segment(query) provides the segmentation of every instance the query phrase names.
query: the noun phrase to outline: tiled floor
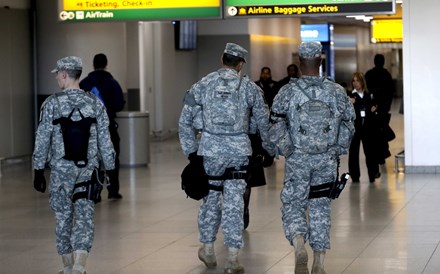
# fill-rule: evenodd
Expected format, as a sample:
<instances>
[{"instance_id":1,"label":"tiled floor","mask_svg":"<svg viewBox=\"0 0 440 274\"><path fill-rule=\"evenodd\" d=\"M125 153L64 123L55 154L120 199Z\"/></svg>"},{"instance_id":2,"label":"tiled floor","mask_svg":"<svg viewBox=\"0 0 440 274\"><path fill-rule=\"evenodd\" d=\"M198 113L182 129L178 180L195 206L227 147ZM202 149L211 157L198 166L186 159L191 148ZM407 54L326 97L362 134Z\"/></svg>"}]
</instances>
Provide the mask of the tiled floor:
<instances>
[{"instance_id":1,"label":"tiled floor","mask_svg":"<svg viewBox=\"0 0 440 274\"><path fill-rule=\"evenodd\" d=\"M439 175L394 173L394 155L403 149L403 116L396 111L392 118L392 126L398 138L390 143L392 155L381 169L382 177L373 184L368 183L363 158L361 183L354 185L349 183L339 199L333 202L332 248L326 255L325 266L328 274L345 273L353 274L390 273L440 273L440 192ZM222 273L226 253L220 233L215 247L219 264L216 270L207 270L197 257L197 250L199 246L196 220L199 202L187 198L180 189L180 173L186 162L176 139L162 142L153 142L151 148L151 164L147 167L122 168L121 172L122 192L125 198L120 201L110 201L105 198L97 205L95 242L87 266L89 274L115 273L134 274L148 273L155 274L181 274ZM61 266L61 261L55 251L54 218L48 204L48 195L35 192L32 187L32 176L30 163L5 164L0 182L0 274L38 274L57 273ZM274 274L294 273L294 254L282 232L279 194L283 183L283 160L278 160L275 165L267 170L268 185L253 189L251 204L251 219L249 228L245 232L245 246L240 257L247 273L257 274L262 273ZM340 172L347 171L347 158L343 157Z\"/></svg>"}]
</instances>

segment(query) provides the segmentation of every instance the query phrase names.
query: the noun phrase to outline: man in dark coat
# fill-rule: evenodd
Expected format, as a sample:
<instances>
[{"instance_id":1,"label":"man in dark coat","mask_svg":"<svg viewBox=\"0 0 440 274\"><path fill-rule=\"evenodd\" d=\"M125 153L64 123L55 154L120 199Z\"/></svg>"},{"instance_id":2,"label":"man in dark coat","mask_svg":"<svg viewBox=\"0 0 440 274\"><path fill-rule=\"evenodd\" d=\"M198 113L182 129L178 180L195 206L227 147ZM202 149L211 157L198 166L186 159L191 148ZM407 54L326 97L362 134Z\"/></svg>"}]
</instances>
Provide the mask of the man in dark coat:
<instances>
[{"instance_id":1,"label":"man in dark coat","mask_svg":"<svg viewBox=\"0 0 440 274\"><path fill-rule=\"evenodd\" d=\"M292 78L294 78L296 79L300 77L300 74L298 66L294 64L291 64L287 66L287 76L282 79L278 81L277 86L277 93L281 88L282 87L290 82Z\"/></svg>"},{"instance_id":2,"label":"man in dark coat","mask_svg":"<svg viewBox=\"0 0 440 274\"><path fill-rule=\"evenodd\" d=\"M384 68L385 58L383 54L375 54L374 61L375 67L366 72L365 76L367 88L372 95L373 102L377 107L376 123L379 128L381 133L378 137L378 141L379 147L378 146L377 156L379 164L385 164L385 159L390 156L389 146L385 134L385 130L389 125L391 114L389 113L394 93L394 85L392 77L388 70Z\"/></svg>"},{"instance_id":3,"label":"man in dark coat","mask_svg":"<svg viewBox=\"0 0 440 274\"><path fill-rule=\"evenodd\" d=\"M273 100L276 95L277 91L277 82L272 79L271 70L269 67L263 67L261 70L260 76L259 80L255 82L256 85L260 87L263 91L265 100L269 107L269 108L272 106Z\"/></svg>"},{"instance_id":4,"label":"man in dark coat","mask_svg":"<svg viewBox=\"0 0 440 274\"><path fill-rule=\"evenodd\" d=\"M121 199L122 196L119 192L119 165L120 143L120 138L117 130L118 126L115 120L117 111L118 112L123 109L125 102L122 89L120 85L106 69L107 69L108 60L105 54L100 53L95 55L93 61L94 71L90 72L87 77L80 82L80 86L83 90L95 93L103 102L106 108L110 122L109 129L113 145L116 153L115 168L113 171L108 172L110 184L108 188L108 199Z\"/></svg>"}]
</instances>

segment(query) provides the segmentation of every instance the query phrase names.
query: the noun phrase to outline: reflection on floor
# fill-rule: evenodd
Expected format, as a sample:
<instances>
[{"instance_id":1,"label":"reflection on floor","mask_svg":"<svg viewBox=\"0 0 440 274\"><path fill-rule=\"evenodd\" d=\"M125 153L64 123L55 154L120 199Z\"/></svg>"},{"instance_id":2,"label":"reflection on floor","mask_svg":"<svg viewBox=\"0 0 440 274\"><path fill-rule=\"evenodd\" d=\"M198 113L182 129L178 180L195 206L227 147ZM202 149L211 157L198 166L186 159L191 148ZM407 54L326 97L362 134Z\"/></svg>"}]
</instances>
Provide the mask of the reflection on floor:
<instances>
[{"instance_id":1,"label":"reflection on floor","mask_svg":"<svg viewBox=\"0 0 440 274\"><path fill-rule=\"evenodd\" d=\"M365 159L361 159L362 175L360 184L348 183L340 198L333 202L332 249L327 253L325 264L328 274L343 273L369 274L374 273L440 273L440 215L438 211L440 207L440 175L394 173L394 156L403 149L403 115L394 111L391 124L397 135L396 139L390 143L392 155L381 168L382 175L374 184L370 184L366 175ZM212 273L222 273L226 252L220 232L215 247L219 264L216 270L207 270L197 257L198 237L196 220L199 202L187 198L180 189L180 173L186 161L180 150L177 139L154 143L151 147L151 164L147 167L125 167L121 169L122 193L125 197L120 201L108 201L104 192L103 202L97 205L95 243L87 265L88 274L117 273L132 274L149 273L153 274ZM54 221L52 212L48 205L48 195L35 192L32 187L32 176L30 164L4 165L0 185L0 273L11 274L38 274L57 273L61 266L61 261L55 250ZM279 194L283 183L283 160L278 160L267 172L268 185L253 189L250 208L250 226L245 232L245 246L240 257L248 274L268 273L273 274L294 273L294 254L282 232ZM340 172L347 171L347 158L343 157Z\"/></svg>"}]
</instances>

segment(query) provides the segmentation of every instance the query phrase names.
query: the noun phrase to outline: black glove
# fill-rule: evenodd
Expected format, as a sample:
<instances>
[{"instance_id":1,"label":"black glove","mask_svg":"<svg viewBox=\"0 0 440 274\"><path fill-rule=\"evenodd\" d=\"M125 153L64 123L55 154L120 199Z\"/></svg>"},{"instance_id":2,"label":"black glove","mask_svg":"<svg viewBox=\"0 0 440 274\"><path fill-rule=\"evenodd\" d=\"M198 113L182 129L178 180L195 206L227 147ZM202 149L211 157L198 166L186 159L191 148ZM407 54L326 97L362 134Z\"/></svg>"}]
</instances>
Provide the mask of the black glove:
<instances>
[{"instance_id":1,"label":"black glove","mask_svg":"<svg viewBox=\"0 0 440 274\"><path fill-rule=\"evenodd\" d=\"M188 158L190 162L197 164L203 164L203 156L201 156L197 155L197 151L194 152L189 154Z\"/></svg>"},{"instance_id":2,"label":"black glove","mask_svg":"<svg viewBox=\"0 0 440 274\"><path fill-rule=\"evenodd\" d=\"M263 164L262 162L263 167L268 167L272 166L272 165L274 161L274 157L276 156L272 156L265 150L264 149L263 158Z\"/></svg>"},{"instance_id":3,"label":"black glove","mask_svg":"<svg viewBox=\"0 0 440 274\"><path fill-rule=\"evenodd\" d=\"M34 172L34 189L39 192L44 193L46 189L46 181L44 175L44 169L35 169Z\"/></svg>"}]
</instances>

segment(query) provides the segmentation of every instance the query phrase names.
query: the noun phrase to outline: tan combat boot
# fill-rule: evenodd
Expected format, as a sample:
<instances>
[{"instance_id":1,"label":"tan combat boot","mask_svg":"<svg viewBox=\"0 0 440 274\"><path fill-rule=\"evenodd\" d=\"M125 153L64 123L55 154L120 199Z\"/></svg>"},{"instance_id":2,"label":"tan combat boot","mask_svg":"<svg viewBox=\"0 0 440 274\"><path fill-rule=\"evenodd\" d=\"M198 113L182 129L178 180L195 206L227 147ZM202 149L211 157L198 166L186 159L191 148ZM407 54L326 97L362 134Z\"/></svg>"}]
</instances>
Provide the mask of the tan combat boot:
<instances>
[{"instance_id":1,"label":"tan combat boot","mask_svg":"<svg viewBox=\"0 0 440 274\"><path fill-rule=\"evenodd\" d=\"M77 250L73 252L74 263L72 271L72 274L86 274L85 267L88 255L88 252L84 250Z\"/></svg>"},{"instance_id":2,"label":"tan combat boot","mask_svg":"<svg viewBox=\"0 0 440 274\"><path fill-rule=\"evenodd\" d=\"M324 269L324 262L325 252L320 252L314 251L314 259L312 269L312 274L326 274L325 270Z\"/></svg>"},{"instance_id":3,"label":"tan combat boot","mask_svg":"<svg viewBox=\"0 0 440 274\"><path fill-rule=\"evenodd\" d=\"M308 265L308 256L307 251L305 248L304 236L298 235L293 239L293 246L295 250L295 274L309 274L308 268L307 263Z\"/></svg>"},{"instance_id":4,"label":"tan combat boot","mask_svg":"<svg viewBox=\"0 0 440 274\"><path fill-rule=\"evenodd\" d=\"M217 265L216 258L214 250L214 244L212 243L207 243L202 246L201 246L198 251L198 256L201 261L205 264L207 268L215 268Z\"/></svg>"},{"instance_id":5,"label":"tan combat boot","mask_svg":"<svg viewBox=\"0 0 440 274\"><path fill-rule=\"evenodd\" d=\"M238 259L239 249L237 248L228 248L228 257L224 271L225 274L241 274L245 272L244 269L244 267L239 263Z\"/></svg>"},{"instance_id":6,"label":"tan combat boot","mask_svg":"<svg viewBox=\"0 0 440 274\"><path fill-rule=\"evenodd\" d=\"M62 255L62 260L64 268L62 268L64 269L59 271L59 274L72 274L72 269L74 262L73 258L73 254L71 253L68 254Z\"/></svg>"}]
</instances>

